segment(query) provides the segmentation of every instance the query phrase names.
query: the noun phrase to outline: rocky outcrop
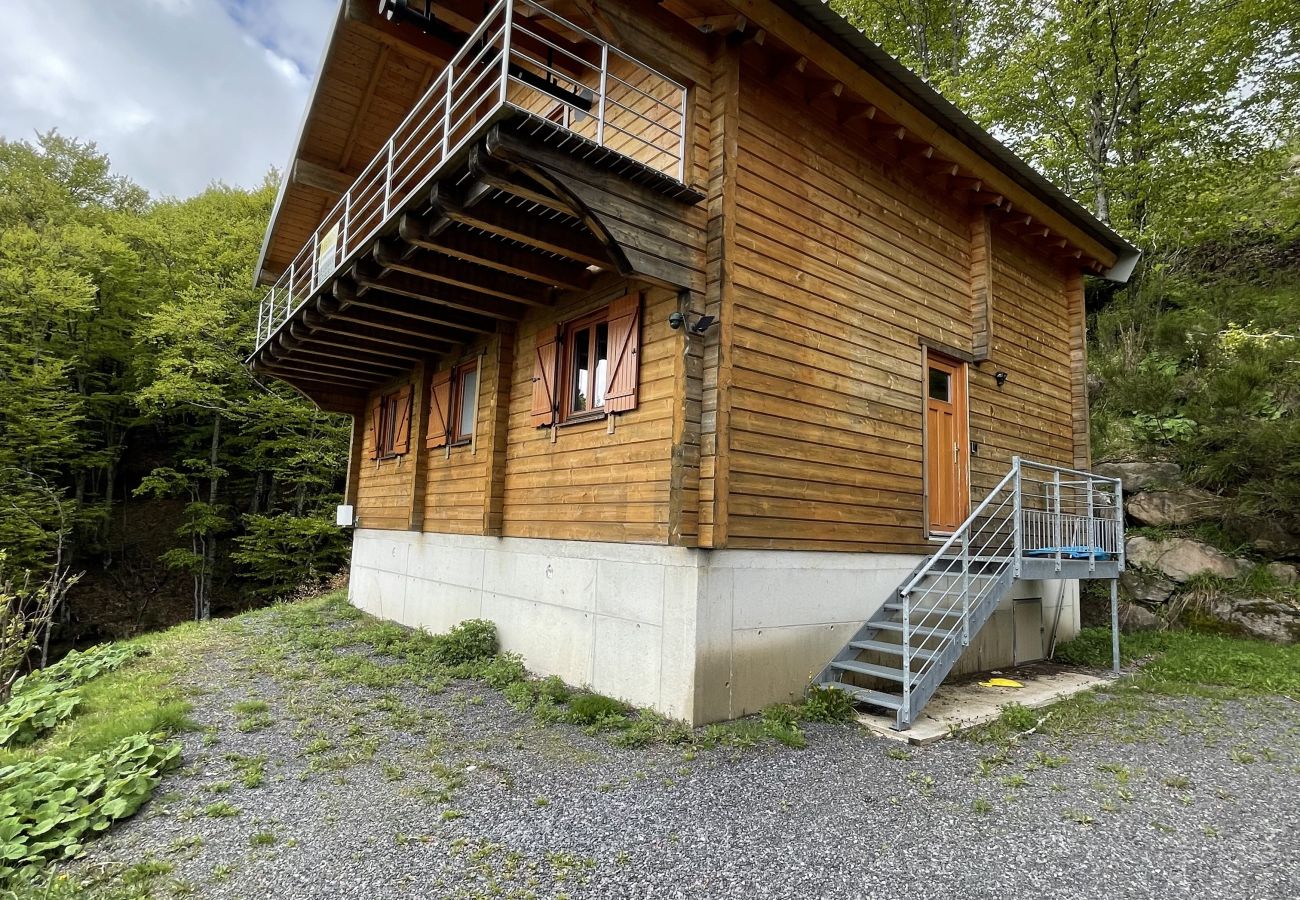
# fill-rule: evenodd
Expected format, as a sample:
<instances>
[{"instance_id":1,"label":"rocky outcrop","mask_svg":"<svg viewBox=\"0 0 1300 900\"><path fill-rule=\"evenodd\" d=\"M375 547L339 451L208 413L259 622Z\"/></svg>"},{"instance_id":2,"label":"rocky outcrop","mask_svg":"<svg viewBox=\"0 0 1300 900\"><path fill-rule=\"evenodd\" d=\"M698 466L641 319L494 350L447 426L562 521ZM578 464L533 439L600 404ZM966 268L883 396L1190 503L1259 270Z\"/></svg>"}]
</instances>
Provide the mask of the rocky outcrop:
<instances>
[{"instance_id":1,"label":"rocky outcrop","mask_svg":"<svg viewBox=\"0 0 1300 900\"><path fill-rule=\"evenodd\" d=\"M1197 574L1207 573L1226 579L1236 578L1243 573L1248 565L1245 561L1235 559L1208 545L1191 539L1179 538L1158 541L1142 536L1133 536L1126 541L1126 552L1128 563L1152 570L1179 584L1184 583Z\"/></svg>"},{"instance_id":2,"label":"rocky outcrop","mask_svg":"<svg viewBox=\"0 0 1300 900\"><path fill-rule=\"evenodd\" d=\"M1251 637L1281 643L1294 643L1300 640L1300 608L1293 604L1281 601L1252 599L1220 598L1213 602L1209 611L1213 617Z\"/></svg>"},{"instance_id":3,"label":"rocky outcrop","mask_svg":"<svg viewBox=\"0 0 1300 900\"><path fill-rule=\"evenodd\" d=\"M1223 501L1216 495L1200 489L1184 487L1176 490L1145 491L1127 498L1125 509L1128 518L1139 525L1159 527L1178 527L1219 517L1224 509Z\"/></svg>"},{"instance_id":4,"label":"rocky outcrop","mask_svg":"<svg viewBox=\"0 0 1300 900\"><path fill-rule=\"evenodd\" d=\"M1121 479L1124 491L1128 494L1136 494L1153 488L1172 487L1181 483L1181 472L1177 464L1164 461L1154 461L1134 462L1115 462L1098 464L1094 468L1095 473L1105 477Z\"/></svg>"},{"instance_id":5,"label":"rocky outcrop","mask_svg":"<svg viewBox=\"0 0 1300 900\"><path fill-rule=\"evenodd\" d=\"M1244 522L1233 522L1233 530L1241 535L1251 548L1267 556L1275 558L1300 558L1300 535L1293 534L1271 520L1257 519Z\"/></svg>"},{"instance_id":6,"label":"rocky outcrop","mask_svg":"<svg viewBox=\"0 0 1300 900\"><path fill-rule=\"evenodd\" d=\"M1161 604L1167 602L1178 587L1177 583L1160 573L1138 568L1128 568L1119 579L1121 589L1129 598L1149 604Z\"/></svg>"},{"instance_id":7,"label":"rocky outcrop","mask_svg":"<svg viewBox=\"0 0 1300 900\"><path fill-rule=\"evenodd\" d=\"M1166 623L1162 618L1143 605L1138 603L1122 602L1119 608L1119 619L1121 630L1126 632L1144 630L1156 630L1165 627Z\"/></svg>"},{"instance_id":8,"label":"rocky outcrop","mask_svg":"<svg viewBox=\"0 0 1300 900\"><path fill-rule=\"evenodd\" d=\"M1266 569L1271 576L1280 584L1284 586L1291 586L1296 584L1300 579L1300 570L1297 566L1281 562L1274 562L1267 565Z\"/></svg>"}]
</instances>

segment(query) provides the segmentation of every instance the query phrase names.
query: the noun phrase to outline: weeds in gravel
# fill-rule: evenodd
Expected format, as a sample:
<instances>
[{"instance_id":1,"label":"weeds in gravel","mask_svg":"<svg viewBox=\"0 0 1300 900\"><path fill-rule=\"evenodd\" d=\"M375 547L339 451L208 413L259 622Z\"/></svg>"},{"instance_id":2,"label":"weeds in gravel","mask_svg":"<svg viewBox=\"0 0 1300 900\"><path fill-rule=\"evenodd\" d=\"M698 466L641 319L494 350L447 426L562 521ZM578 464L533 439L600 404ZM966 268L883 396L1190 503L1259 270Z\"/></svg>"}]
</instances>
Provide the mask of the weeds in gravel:
<instances>
[{"instance_id":1,"label":"weeds in gravel","mask_svg":"<svg viewBox=\"0 0 1300 900\"><path fill-rule=\"evenodd\" d=\"M210 818L225 818L238 816L241 812L240 808L226 801L218 801L207 806L204 810L204 814Z\"/></svg>"},{"instance_id":2,"label":"weeds in gravel","mask_svg":"<svg viewBox=\"0 0 1300 900\"><path fill-rule=\"evenodd\" d=\"M981 797L972 801L971 806L972 811L978 814L986 814L992 811L994 807L993 803L987 799Z\"/></svg>"},{"instance_id":3,"label":"weeds in gravel","mask_svg":"<svg viewBox=\"0 0 1300 900\"><path fill-rule=\"evenodd\" d=\"M278 843L278 839L276 835L271 832L264 831L255 833L250 837L250 845L255 848L263 848L272 846Z\"/></svg>"}]
</instances>

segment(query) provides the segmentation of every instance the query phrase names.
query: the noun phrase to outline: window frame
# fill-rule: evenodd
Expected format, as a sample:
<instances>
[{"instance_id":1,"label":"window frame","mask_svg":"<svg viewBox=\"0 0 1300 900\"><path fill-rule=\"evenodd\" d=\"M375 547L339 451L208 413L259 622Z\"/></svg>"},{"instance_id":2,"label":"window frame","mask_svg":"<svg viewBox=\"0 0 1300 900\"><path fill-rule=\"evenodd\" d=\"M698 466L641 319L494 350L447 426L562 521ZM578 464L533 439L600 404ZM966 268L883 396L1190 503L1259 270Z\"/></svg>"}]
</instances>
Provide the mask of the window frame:
<instances>
[{"instance_id":1,"label":"window frame","mask_svg":"<svg viewBox=\"0 0 1300 900\"><path fill-rule=\"evenodd\" d=\"M587 345L589 354L587 396L595 397L596 368L591 361L595 359L596 331L600 324L608 326L610 306L606 306L563 324L560 339L563 355L560 369L561 375L556 388L563 391L558 410L558 424L563 425L603 420L608 416L603 397L608 391L608 359L609 347L607 326L606 351L606 382L600 406L589 406L587 410L573 411L573 403L576 374L576 360L577 344L574 338L576 333L585 330L590 330Z\"/></svg>"},{"instance_id":2,"label":"window frame","mask_svg":"<svg viewBox=\"0 0 1300 900\"><path fill-rule=\"evenodd\" d=\"M451 381L450 426L448 432L448 445L452 447L464 446L474 442L477 423L477 410L475 410L475 421L471 421L469 433L461 433L460 428L465 402L464 375L472 370L476 374L474 406L480 388L479 379L482 375L479 371L479 359L476 357L470 360L453 367L451 371Z\"/></svg>"},{"instance_id":3,"label":"window frame","mask_svg":"<svg viewBox=\"0 0 1300 900\"><path fill-rule=\"evenodd\" d=\"M405 454L396 452L398 430L401 417L402 394L406 388L398 388L382 393L378 406L378 421L374 430L376 445L374 449L374 459L381 461L398 458L409 453L409 447Z\"/></svg>"}]
</instances>

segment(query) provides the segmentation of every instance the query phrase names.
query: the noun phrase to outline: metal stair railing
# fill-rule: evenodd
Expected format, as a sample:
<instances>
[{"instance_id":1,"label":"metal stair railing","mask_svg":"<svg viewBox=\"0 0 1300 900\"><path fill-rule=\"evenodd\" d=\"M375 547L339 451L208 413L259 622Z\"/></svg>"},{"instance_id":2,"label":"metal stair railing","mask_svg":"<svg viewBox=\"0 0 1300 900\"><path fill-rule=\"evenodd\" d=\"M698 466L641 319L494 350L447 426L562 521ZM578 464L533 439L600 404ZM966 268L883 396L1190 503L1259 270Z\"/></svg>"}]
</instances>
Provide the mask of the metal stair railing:
<instances>
[{"instance_id":1,"label":"metal stair railing","mask_svg":"<svg viewBox=\"0 0 1300 900\"><path fill-rule=\"evenodd\" d=\"M896 708L897 728L908 727L1014 583L1020 578L1026 559L1040 560L1061 577L1093 577L1099 561L1115 562L1101 577L1113 578L1124 566L1122 487L1118 479L1013 458L1011 469L961 524L898 588L898 601L886 604L868 620L817 678L822 683L835 684L872 702ZM896 655L901 656L901 670L888 670L901 681L901 697L884 695L838 681L835 669L854 671L852 662L860 645L879 650L880 643L863 638L885 629L902 632ZM885 674L884 667L857 667L868 674ZM1078 571L1083 560L1087 560L1086 575ZM895 612L901 613L901 621L891 619Z\"/></svg>"},{"instance_id":2,"label":"metal stair railing","mask_svg":"<svg viewBox=\"0 0 1300 900\"><path fill-rule=\"evenodd\" d=\"M505 114L514 112L543 117L586 142L630 158L684 183L688 113L688 88L533 0L497 0L374 157L321 222L263 298L257 316L256 345L259 349L339 270L356 258L395 216L423 196L444 167ZM598 62L572 51L573 36L599 50Z\"/></svg>"}]
</instances>

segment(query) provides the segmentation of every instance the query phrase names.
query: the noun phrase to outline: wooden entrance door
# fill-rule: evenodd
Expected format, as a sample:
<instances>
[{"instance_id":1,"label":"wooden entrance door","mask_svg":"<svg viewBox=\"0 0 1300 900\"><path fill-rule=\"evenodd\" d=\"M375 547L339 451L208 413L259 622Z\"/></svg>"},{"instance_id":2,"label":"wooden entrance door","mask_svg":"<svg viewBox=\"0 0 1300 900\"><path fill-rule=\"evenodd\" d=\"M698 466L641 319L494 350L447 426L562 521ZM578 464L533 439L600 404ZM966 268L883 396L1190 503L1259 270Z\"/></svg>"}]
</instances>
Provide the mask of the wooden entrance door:
<instances>
[{"instance_id":1,"label":"wooden entrance door","mask_svg":"<svg viewBox=\"0 0 1300 900\"><path fill-rule=\"evenodd\" d=\"M933 534L951 533L965 520L969 511L969 454L966 371L966 364L929 354L926 361L926 462L928 518L929 532Z\"/></svg>"}]
</instances>

